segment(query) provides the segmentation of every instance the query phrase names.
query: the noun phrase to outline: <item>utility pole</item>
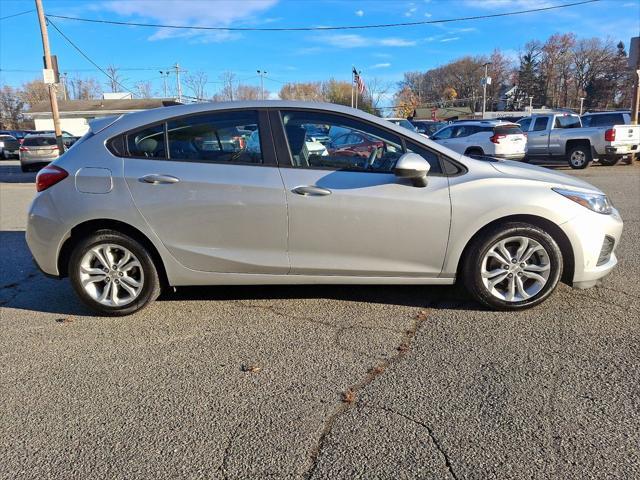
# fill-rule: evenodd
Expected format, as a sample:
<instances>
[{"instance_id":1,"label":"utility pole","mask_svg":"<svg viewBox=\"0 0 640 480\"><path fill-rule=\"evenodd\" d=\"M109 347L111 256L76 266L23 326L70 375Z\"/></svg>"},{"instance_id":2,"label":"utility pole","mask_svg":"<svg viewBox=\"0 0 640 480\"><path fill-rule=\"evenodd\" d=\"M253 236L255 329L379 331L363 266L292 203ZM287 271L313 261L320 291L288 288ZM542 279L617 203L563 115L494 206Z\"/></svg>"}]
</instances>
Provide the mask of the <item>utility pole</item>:
<instances>
[{"instance_id":1,"label":"utility pole","mask_svg":"<svg viewBox=\"0 0 640 480\"><path fill-rule=\"evenodd\" d=\"M267 73L266 71L262 70L257 70L257 72L260 77L261 98L263 101L264 99L264 88L263 81L264 77Z\"/></svg>"},{"instance_id":2,"label":"utility pole","mask_svg":"<svg viewBox=\"0 0 640 480\"><path fill-rule=\"evenodd\" d=\"M532 115L532 104L533 96L529 96L529 114Z\"/></svg>"},{"instance_id":3,"label":"utility pole","mask_svg":"<svg viewBox=\"0 0 640 480\"><path fill-rule=\"evenodd\" d=\"M164 94L164 98L168 98L168 92L167 83L167 79L170 73L169 71L159 71L159 72L163 79L163 86Z\"/></svg>"},{"instance_id":4,"label":"utility pole","mask_svg":"<svg viewBox=\"0 0 640 480\"><path fill-rule=\"evenodd\" d=\"M39 21L45 61L45 68L48 70L52 70L53 66L51 56L48 34L46 21L44 11L42 4L42 0L35 0L36 7ZM59 114L55 83L48 83L50 102L56 139L57 145L61 155L64 151L64 145L62 139L62 134Z\"/></svg>"},{"instance_id":5,"label":"utility pole","mask_svg":"<svg viewBox=\"0 0 640 480\"><path fill-rule=\"evenodd\" d=\"M583 106L585 98L586 97L580 97L580 116L582 116L583 112Z\"/></svg>"},{"instance_id":6,"label":"utility pole","mask_svg":"<svg viewBox=\"0 0 640 480\"><path fill-rule=\"evenodd\" d=\"M182 91L180 79L180 71L184 71L186 70L181 70L181 68L177 62L176 63L173 68L175 70L176 76L176 89L178 100L178 102L182 103Z\"/></svg>"},{"instance_id":7,"label":"utility pole","mask_svg":"<svg viewBox=\"0 0 640 480\"><path fill-rule=\"evenodd\" d=\"M488 76L488 66L491 65L491 62L488 62L483 65L485 69L485 74L483 80L483 98L482 119L486 118L485 117L486 109L486 99L487 85L489 81Z\"/></svg>"}]
</instances>

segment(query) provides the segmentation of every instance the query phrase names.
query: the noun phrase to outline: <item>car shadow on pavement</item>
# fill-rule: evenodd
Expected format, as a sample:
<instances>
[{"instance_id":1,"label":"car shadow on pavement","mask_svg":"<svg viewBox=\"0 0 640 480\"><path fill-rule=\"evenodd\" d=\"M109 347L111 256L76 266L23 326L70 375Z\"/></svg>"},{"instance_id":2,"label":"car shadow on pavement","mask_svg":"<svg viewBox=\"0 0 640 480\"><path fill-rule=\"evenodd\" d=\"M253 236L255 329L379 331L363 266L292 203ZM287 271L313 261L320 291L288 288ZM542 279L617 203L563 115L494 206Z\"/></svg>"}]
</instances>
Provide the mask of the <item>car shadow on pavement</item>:
<instances>
[{"instance_id":1,"label":"car shadow on pavement","mask_svg":"<svg viewBox=\"0 0 640 480\"><path fill-rule=\"evenodd\" d=\"M21 171L20 165L13 162L10 164L4 163L4 160L0 160L0 183L34 183L36 178L37 172L29 172L25 173Z\"/></svg>"},{"instance_id":2,"label":"car shadow on pavement","mask_svg":"<svg viewBox=\"0 0 640 480\"><path fill-rule=\"evenodd\" d=\"M215 286L183 287L177 288L176 292L168 291L161 296L160 303L178 301L202 301L316 299L330 299L334 300L407 306L421 308L425 307L455 309L476 310L482 308L470 299L463 290L455 286L384 285L256 285L254 286ZM67 279L59 280L48 278L38 270L33 262L24 237L25 231L0 231L0 307L52 313L61 315L92 316L92 312L81 304Z\"/></svg>"}]
</instances>

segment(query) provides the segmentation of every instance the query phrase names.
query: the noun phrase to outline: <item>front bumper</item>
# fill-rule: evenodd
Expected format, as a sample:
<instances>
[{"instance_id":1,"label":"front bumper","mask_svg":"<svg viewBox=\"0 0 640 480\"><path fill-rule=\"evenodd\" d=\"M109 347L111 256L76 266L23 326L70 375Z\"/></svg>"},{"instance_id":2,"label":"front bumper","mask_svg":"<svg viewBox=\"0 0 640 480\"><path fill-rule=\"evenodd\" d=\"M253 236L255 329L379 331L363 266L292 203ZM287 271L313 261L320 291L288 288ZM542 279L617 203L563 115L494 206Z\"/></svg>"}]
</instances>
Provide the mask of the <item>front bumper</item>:
<instances>
[{"instance_id":1,"label":"front bumper","mask_svg":"<svg viewBox=\"0 0 640 480\"><path fill-rule=\"evenodd\" d=\"M597 285L601 279L610 273L617 263L616 250L619 244L623 228L623 221L615 208L611 215L604 215L588 211L560 226L571 242L574 255L574 275L572 281L572 285L577 288L587 288ZM600 255L612 239L613 247L610 254L604 257Z\"/></svg>"}]
</instances>

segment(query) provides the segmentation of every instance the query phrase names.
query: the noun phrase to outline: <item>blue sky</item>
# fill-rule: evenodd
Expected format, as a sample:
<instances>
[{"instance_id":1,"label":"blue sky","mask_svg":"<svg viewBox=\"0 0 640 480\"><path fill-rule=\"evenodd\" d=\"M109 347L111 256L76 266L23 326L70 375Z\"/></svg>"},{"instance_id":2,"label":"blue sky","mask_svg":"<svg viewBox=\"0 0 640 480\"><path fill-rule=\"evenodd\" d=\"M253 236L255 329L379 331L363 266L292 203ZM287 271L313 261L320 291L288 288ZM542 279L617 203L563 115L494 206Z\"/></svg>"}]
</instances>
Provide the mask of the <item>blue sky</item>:
<instances>
[{"instance_id":1,"label":"blue sky","mask_svg":"<svg viewBox=\"0 0 640 480\"><path fill-rule=\"evenodd\" d=\"M426 26L348 31L265 33L259 32L238 33L182 31L83 23L57 19L57 26L101 66L116 65L124 69L146 69L121 71L128 87L139 81L152 81L156 92L161 92L162 81L158 70L178 62L190 72L205 71L208 76L207 94L212 95L220 86L218 77L222 71L232 70L243 83L259 85L256 69L267 70L266 89L278 91L282 82L318 80L330 78L349 80L352 63L360 69L365 80L375 77L384 82L397 82L405 71L425 70L465 55L489 54L496 46L516 58L520 48L530 39L544 39L556 32L573 32L580 37L598 37L627 42L640 31L640 0L604 0L597 3L551 11L509 17ZM43 0L47 13L91 18L163 24L273 27L354 25L440 19L512 11L566 3L570 0L373 0L369 1L261 0L117 0L95 1ZM0 84L16 85L40 76L42 49L35 12L0 22ZM52 52L58 55L60 68L71 75L92 76L106 82L106 78L50 28ZM0 0L0 18L33 8L32 0Z\"/></svg>"}]
</instances>

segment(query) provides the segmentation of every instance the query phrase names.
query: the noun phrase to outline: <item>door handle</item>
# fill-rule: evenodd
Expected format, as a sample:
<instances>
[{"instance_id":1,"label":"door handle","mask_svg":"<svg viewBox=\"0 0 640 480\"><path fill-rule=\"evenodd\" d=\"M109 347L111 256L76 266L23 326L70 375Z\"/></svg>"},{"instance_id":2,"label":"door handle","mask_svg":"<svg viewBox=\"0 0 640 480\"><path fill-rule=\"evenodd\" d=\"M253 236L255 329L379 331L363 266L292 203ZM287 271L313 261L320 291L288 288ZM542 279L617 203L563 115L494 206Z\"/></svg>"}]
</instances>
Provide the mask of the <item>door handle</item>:
<instances>
[{"instance_id":1,"label":"door handle","mask_svg":"<svg viewBox=\"0 0 640 480\"><path fill-rule=\"evenodd\" d=\"M162 184L171 184L178 183L180 180L176 177L171 175L155 174L151 174L141 177L139 180L146 183L155 184L153 185Z\"/></svg>"},{"instance_id":2,"label":"door handle","mask_svg":"<svg viewBox=\"0 0 640 480\"><path fill-rule=\"evenodd\" d=\"M304 196L326 196L332 194L331 190L315 186L299 186L292 189L293 193Z\"/></svg>"}]
</instances>

